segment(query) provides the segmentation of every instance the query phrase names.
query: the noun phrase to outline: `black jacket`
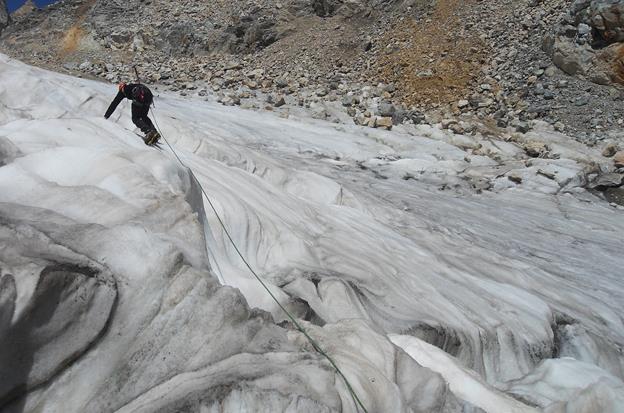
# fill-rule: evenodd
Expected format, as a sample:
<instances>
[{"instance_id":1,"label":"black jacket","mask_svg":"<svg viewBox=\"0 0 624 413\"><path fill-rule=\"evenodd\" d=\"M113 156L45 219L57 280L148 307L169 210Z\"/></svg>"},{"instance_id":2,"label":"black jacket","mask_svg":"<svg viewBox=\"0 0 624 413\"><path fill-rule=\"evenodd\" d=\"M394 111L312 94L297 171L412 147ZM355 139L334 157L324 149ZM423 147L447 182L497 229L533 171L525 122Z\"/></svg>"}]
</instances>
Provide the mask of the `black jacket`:
<instances>
[{"instance_id":1,"label":"black jacket","mask_svg":"<svg viewBox=\"0 0 624 413\"><path fill-rule=\"evenodd\" d=\"M125 98L132 100L134 106L135 105L149 107L151 104L153 99L153 95L147 86L140 84L127 84L123 91L120 90L110 105L105 115L105 118L109 118L115 110L121 101Z\"/></svg>"}]
</instances>

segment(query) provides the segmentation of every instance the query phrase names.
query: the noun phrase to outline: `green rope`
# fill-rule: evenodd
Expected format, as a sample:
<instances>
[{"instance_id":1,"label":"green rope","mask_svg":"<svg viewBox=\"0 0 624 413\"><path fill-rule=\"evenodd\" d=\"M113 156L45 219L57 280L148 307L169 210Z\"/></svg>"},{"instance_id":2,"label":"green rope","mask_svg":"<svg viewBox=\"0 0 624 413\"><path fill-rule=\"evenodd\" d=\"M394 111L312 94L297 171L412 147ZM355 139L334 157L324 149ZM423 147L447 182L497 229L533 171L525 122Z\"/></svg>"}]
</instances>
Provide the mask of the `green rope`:
<instances>
[{"instance_id":1,"label":"green rope","mask_svg":"<svg viewBox=\"0 0 624 413\"><path fill-rule=\"evenodd\" d=\"M355 403L356 408L359 412L358 404L365 413L369 413L366 408L354 390L346 377L334 361L307 332L305 329L283 305L279 301L261 278L250 265L243 255L234 241L220 216L210 198L199 181L195 176L193 172L181 159L173 148L169 143L163 134L157 122L154 110L150 109L157 129L163 139L174 155L182 166L187 169L199 185L201 191L206 198L220 225L238 255L250 271L277 304L281 310L285 313L295 326L306 338L317 352L327 359L339 375L343 380Z\"/></svg>"}]
</instances>

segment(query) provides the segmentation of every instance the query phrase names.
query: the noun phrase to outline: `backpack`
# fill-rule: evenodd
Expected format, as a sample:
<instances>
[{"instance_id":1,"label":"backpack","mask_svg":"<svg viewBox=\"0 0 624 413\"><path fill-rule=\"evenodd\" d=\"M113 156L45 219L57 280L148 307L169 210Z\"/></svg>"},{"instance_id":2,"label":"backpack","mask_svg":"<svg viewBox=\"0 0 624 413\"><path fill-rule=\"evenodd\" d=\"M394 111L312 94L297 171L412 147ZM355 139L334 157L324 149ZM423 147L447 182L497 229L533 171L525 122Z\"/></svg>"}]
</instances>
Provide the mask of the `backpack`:
<instances>
[{"instance_id":1,"label":"backpack","mask_svg":"<svg viewBox=\"0 0 624 413\"><path fill-rule=\"evenodd\" d=\"M139 84L134 86L131 93L133 102L141 106L146 105L150 105L152 101L152 95L150 90L144 85Z\"/></svg>"}]
</instances>

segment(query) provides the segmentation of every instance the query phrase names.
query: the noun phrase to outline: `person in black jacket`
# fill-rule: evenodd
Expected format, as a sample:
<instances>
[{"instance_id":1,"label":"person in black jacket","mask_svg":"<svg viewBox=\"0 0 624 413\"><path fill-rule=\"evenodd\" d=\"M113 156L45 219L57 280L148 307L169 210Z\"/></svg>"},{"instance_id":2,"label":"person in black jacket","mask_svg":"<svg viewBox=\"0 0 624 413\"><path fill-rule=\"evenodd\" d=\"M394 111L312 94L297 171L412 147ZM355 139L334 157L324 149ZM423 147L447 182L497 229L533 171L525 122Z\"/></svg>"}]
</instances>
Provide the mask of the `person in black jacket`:
<instances>
[{"instance_id":1,"label":"person in black jacket","mask_svg":"<svg viewBox=\"0 0 624 413\"><path fill-rule=\"evenodd\" d=\"M152 144L157 142L160 137L148 115L150 107L153 101L153 96L150 90L147 86L140 84L127 84L122 81L119 85L119 91L104 115L107 120L110 117L124 97L132 101L132 122L146 135L144 139L146 144Z\"/></svg>"}]
</instances>

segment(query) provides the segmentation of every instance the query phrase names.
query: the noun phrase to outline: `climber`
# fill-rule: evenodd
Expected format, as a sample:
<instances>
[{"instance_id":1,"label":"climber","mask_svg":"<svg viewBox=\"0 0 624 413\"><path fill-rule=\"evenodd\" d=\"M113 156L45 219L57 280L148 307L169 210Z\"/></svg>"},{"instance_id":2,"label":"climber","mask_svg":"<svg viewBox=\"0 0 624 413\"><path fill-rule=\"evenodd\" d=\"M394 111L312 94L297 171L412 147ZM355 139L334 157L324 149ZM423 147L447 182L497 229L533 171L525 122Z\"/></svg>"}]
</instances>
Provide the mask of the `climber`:
<instances>
[{"instance_id":1,"label":"climber","mask_svg":"<svg viewBox=\"0 0 624 413\"><path fill-rule=\"evenodd\" d=\"M149 145L157 144L161 134L159 134L148 116L149 110L153 100L153 96L150 90L147 86L140 84L127 84L122 81L119 85L119 91L115 98L110 105L104 116L107 120L112 114L123 99L126 98L132 100L132 106L131 110L133 123L145 134L144 142Z\"/></svg>"}]
</instances>

